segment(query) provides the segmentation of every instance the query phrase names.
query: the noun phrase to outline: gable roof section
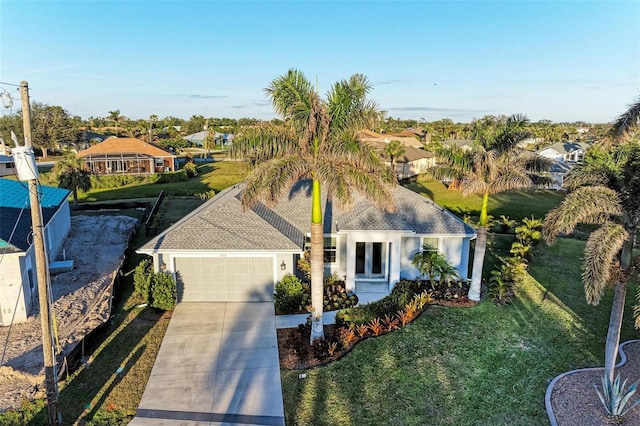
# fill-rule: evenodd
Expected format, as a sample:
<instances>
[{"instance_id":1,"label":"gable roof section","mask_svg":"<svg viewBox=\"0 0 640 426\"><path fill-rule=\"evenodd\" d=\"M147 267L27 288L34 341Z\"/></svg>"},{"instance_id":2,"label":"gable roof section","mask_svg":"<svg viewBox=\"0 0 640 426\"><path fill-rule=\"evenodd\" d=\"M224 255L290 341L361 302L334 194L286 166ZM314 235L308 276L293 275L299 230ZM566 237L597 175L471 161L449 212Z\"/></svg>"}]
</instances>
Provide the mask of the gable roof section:
<instances>
[{"instance_id":1,"label":"gable roof section","mask_svg":"<svg viewBox=\"0 0 640 426\"><path fill-rule=\"evenodd\" d=\"M250 210L242 211L240 197L242 185L237 185L222 192L212 199L142 247L139 252L150 253L158 251L197 251L202 250L227 251L303 251L306 236L310 231L311 208L310 181L299 181L279 203L271 208L259 204ZM379 209L358 194L354 194L352 210L340 211L323 193L324 233L330 233L366 230L390 231L447 236L475 236L475 230L455 216L424 197L401 186L396 186L394 196L397 207L396 213L387 213Z\"/></svg>"},{"instance_id":2,"label":"gable roof section","mask_svg":"<svg viewBox=\"0 0 640 426\"><path fill-rule=\"evenodd\" d=\"M30 247L31 219L29 193L27 183L6 179L0 179L0 250L11 252L25 251ZM43 222L45 226L51 219L66 200L70 194L69 190L47 186L39 186L43 216Z\"/></svg>"},{"instance_id":3,"label":"gable roof section","mask_svg":"<svg viewBox=\"0 0 640 426\"><path fill-rule=\"evenodd\" d=\"M136 138L123 138L111 137L85 150L79 152L78 156L83 157L91 155L120 154L141 154L156 157L174 157L175 155L170 152Z\"/></svg>"},{"instance_id":4,"label":"gable roof section","mask_svg":"<svg viewBox=\"0 0 640 426\"><path fill-rule=\"evenodd\" d=\"M557 142L553 144L539 150L536 152L542 152L546 150L551 149L559 153L566 154L574 152L580 150L586 151L589 147L589 145L585 143L575 142Z\"/></svg>"}]
</instances>

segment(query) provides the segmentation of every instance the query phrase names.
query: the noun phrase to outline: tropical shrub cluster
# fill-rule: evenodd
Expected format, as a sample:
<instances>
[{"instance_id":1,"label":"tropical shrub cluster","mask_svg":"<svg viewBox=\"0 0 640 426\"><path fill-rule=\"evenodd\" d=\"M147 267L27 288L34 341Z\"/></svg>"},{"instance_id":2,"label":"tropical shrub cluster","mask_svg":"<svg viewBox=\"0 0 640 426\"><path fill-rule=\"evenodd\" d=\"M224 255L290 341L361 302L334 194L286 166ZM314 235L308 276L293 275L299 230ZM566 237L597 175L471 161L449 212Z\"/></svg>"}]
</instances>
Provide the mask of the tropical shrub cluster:
<instances>
[{"instance_id":1,"label":"tropical shrub cluster","mask_svg":"<svg viewBox=\"0 0 640 426\"><path fill-rule=\"evenodd\" d=\"M163 310L170 310L175 307L177 300L177 285L175 279L172 274L164 272L154 273L151 268L151 262L148 260L142 260L134 270L134 288L144 302L149 304L151 307Z\"/></svg>"},{"instance_id":2,"label":"tropical shrub cluster","mask_svg":"<svg viewBox=\"0 0 640 426\"><path fill-rule=\"evenodd\" d=\"M278 314L283 314L304 313L308 312L311 299L309 283L300 279L292 274L287 274L275 286L274 304ZM331 275L324 278L324 297L323 304L325 310L337 310L347 308L356 305L358 300L356 295L347 293L346 289L345 282L335 275Z\"/></svg>"},{"instance_id":3,"label":"tropical shrub cluster","mask_svg":"<svg viewBox=\"0 0 640 426\"><path fill-rule=\"evenodd\" d=\"M533 254L533 250L539 243L541 238L542 220L531 217L532 218L524 218L522 224L515 227L516 241L513 242L510 251L511 257L499 257L501 264L499 268L491 271L491 276L488 287L488 293L495 303L505 305L510 303L512 299L514 287L524 279L527 268L527 263L531 258Z\"/></svg>"}]
</instances>

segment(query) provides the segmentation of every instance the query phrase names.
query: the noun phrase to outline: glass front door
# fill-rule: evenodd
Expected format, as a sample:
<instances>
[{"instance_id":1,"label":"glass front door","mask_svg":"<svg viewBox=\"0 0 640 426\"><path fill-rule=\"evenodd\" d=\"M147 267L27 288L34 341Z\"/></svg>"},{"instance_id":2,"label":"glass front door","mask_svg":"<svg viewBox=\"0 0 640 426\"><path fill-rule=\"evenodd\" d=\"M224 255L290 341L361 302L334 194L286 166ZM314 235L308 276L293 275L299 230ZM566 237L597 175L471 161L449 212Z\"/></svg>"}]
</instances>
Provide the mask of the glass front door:
<instances>
[{"instance_id":1,"label":"glass front door","mask_svg":"<svg viewBox=\"0 0 640 426\"><path fill-rule=\"evenodd\" d=\"M386 256L385 244L380 242L356 242L355 270L357 278L383 278L385 275L385 254Z\"/></svg>"}]
</instances>

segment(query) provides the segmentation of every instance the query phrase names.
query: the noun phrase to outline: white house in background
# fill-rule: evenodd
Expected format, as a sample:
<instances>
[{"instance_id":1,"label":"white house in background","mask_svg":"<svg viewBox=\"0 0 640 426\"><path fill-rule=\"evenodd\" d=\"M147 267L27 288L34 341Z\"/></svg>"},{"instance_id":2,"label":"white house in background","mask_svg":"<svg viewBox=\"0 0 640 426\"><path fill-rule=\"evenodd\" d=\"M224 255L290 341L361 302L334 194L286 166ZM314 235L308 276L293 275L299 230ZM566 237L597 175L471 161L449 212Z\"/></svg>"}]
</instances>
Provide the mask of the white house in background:
<instances>
[{"instance_id":1,"label":"white house in background","mask_svg":"<svg viewBox=\"0 0 640 426\"><path fill-rule=\"evenodd\" d=\"M469 151L473 149L474 144L473 140L467 139L448 139L444 141L443 140L443 145L450 147L457 147L465 151Z\"/></svg>"},{"instance_id":2,"label":"white house in background","mask_svg":"<svg viewBox=\"0 0 640 426\"><path fill-rule=\"evenodd\" d=\"M589 144L580 142L557 142L547 147L536 151L537 154L555 161L575 163L582 161L585 153L590 146Z\"/></svg>"},{"instance_id":3,"label":"white house in background","mask_svg":"<svg viewBox=\"0 0 640 426\"><path fill-rule=\"evenodd\" d=\"M28 186L22 182L0 178L0 325L7 326L13 323L25 321L37 303L37 281L34 250L31 241L31 218ZM68 199L70 191L56 187L40 186L41 201L44 227L44 234L49 261L54 261L61 251L71 225Z\"/></svg>"},{"instance_id":4,"label":"white house in background","mask_svg":"<svg viewBox=\"0 0 640 426\"><path fill-rule=\"evenodd\" d=\"M394 168L398 180L403 180L412 178L426 171L427 169L436 165L435 155L432 153L421 148L416 148L408 146L405 146L403 154L394 159ZM377 141L379 142L369 142L384 155L383 151L387 143ZM385 160L388 165L391 165L390 161Z\"/></svg>"},{"instance_id":5,"label":"white house in background","mask_svg":"<svg viewBox=\"0 0 640 426\"><path fill-rule=\"evenodd\" d=\"M572 170L572 165L566 162L562 161L554 161L552 165L549 170L549 175L552 181L552 182L548 184L548 188L558 190L562 189L566 175Z\"/></svg>"},{"instance_id":6,"label":"white house in background","mask_svg":"<svg viewBox=\"0 0 640 426\"><path fill-rule=\"evenodd\" d=\"M14 161L12 156L0 154L0 177L5 176L14 176L17 172L15 169Z\"/></svg>"},{"instance_id":7,"label":"white house in background","mask_svg":"<svg viewBox=\"0 0 640 426\"><path fill-rule=\"evenodd\" d=\"M311 202L310 181L301 181L272 209L260 204L248 211L242 211L240 196L242 185L236 185L220 193L164 232L140 248L137 252L152 256L155 271L164 270L175 274L178 282L178 301L273 301L274 283L288 273L298 274L297 261L303 255L310 234ZM324 248L325 272L345 277L347 289L358 293L360 283L376 287L388 292L402 278L418 278L419 272L412 263L413 256L422 250L424 245L443 254L459 272L461 279L467 279L469 264L470 242L476 235L475 230L451 213L411 190L398 185L394 191L396 213L385 213L357 194L354 198L353 209L341 212L324 196L323 206L325 243Z\"/></svg>"}]
</instances>

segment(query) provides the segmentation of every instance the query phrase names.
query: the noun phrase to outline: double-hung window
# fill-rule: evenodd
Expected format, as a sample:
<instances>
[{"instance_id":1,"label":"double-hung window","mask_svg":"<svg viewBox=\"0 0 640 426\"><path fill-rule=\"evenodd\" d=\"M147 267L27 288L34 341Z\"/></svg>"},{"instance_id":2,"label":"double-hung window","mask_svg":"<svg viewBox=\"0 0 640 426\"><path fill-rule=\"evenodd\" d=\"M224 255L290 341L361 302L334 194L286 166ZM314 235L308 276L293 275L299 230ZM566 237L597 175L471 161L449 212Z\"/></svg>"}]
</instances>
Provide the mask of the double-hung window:
<instances>
[{"instance_id":1,"label":"double-hung window","mask_svg":"<svg viewBox=\"0 0 640 426\"><path fill-rule=\"evenodd\" d=\"M323 260L325 264L331 264L337 262L337 238L329 236L330 237L324 237L323 242L324 240ZM307 236L305 242L305 251L310 250L311 246L310 240L310 236Z\"/></svg>"},{"instance_id":2,"label":"double-hung window","mask_svg":"<svg viewBox=\"0 0 640 426\"><path fill-rule=\"evenodd\" d=\"M423 245L422 247L423 255L425 255L432 252L438 252L439 239L437 238L423 238Z\"/></svg>"}]
</instances>

